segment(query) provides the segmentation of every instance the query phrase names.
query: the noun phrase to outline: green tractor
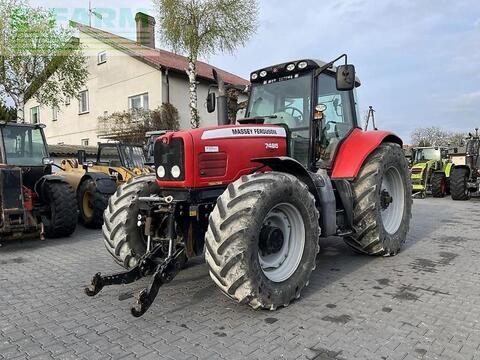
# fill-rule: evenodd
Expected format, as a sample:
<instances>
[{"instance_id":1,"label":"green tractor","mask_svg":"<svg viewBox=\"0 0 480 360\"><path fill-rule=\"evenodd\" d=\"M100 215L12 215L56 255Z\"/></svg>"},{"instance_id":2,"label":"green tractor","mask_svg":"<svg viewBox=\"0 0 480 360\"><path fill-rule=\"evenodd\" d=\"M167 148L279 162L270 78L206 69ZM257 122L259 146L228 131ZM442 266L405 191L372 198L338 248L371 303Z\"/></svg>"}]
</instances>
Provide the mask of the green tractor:
<instances>
[{"instance_id":1,"label":"green tractor","mask_svg":"<svg viewBox=\"0 0 480 360\"><path fill-rule=\"evenodd\" d=\"M412 159L411 176L413 196L419 196L424 199L429 192L434 197L443 197L450 192L450 183L449 185L450 174L453 164L449 159L447 147L436 147L417 147L413 149Z\"/></svg>"}]
</instances>

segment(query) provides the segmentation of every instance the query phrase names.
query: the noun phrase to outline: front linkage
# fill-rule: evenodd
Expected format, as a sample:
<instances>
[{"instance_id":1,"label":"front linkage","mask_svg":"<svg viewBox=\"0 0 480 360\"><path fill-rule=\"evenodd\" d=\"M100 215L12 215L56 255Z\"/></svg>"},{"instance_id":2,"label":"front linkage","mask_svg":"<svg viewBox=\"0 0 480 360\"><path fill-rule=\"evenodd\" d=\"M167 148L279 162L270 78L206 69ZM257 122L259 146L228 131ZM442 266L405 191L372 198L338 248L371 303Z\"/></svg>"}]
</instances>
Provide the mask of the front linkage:
<instances>
[{"instance_id":1,"label":"front linkage","mask_svg":"<svg viewBox=\"0 0 480 360\"><path fill-rule=\"evenodd\" d=\"M136 266L127 271L117 273L108 275L95 274L91 281L91 285L85 288L85 292L88 296L92 297L96 295L106 286L113 285L130 284L142 278L153 274L151 283L149 287L144 289L138 294L136 304L130 308L133 316L138 317L142 316L149 308L154 301L158 293L161 286L172 281L178 273L184 264L185 252L185 248L184 244L177 244L174 251L174 231L172 223L175 215L175 206L173 206L169 218L169 226L168 230L169 240L169 247L168 256L159 262L160 259L164 253L164 247L160 244L156 245L151 251L147 251L138 261ZM150 226L145 226L145 235L149 237L148 248L150 248L150 241L151 231ZM158 201L158 198L150 197L152 198L139 198L140 201L148 202L153 201ZM151 224L151 219L146 218L146 224Z\"/></svg>"}]
</instances>

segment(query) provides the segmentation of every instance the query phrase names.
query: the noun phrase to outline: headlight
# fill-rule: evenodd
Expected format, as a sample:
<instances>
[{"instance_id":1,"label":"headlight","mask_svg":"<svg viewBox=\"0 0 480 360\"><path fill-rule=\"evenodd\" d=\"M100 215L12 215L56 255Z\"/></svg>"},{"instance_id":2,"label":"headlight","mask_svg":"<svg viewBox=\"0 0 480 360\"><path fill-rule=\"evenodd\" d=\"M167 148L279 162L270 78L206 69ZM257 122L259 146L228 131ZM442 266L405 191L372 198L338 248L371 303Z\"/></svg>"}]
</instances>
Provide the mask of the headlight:
<instances>
[{"instance_id":1,"label":"headlight","mask_svg":"<svg viewBox=\"0 0 480 360\"><path fill-rule=\"evenodd\" d=\"M176 165L171 168L171 175L175 178L179 178L181 174L181 171L179 166Z\"/></svg>"},{"instance_id":2,"label":"headlight","mask_svg":"<svg viewBox=\"0 0 480 360\"><path fill-rule=\"evenodd\" d=\"M267 71L264 70L260 72L260 77L262 77L262 78L267 76Z\"/></svg>"},{"instance_id":3,"label":"headlight","mask_svg":"<svg viewBox=\"0 0 480 360\"><path fill-rule=\"evenodd\" d=\"M161 178L165 177L166 172L164 166L159 166L157 169L157 175L160 179Z\"/></svg>"},{"instance_id":4,"label":"headlight","mask_svg":"<svg viewBox=\"0 0 480 360\"><path fill-rule=\"evenodd\" d=\"M291 63L293 64L286 65L288 66L286 67L287 71L293 71L295 68L295 64Z\"/></svg>"},{"instance_id":5,"label":"headlight","mask_svg":"<svg viewBox=\"0 0 480 360\"><path fill-rule=\"evenodd\" d=\"M256 80L258 78L258 74L257 73L253 73L251 76L252 81L253 80Z\"/></svg>"},{"instance_id":6,"label":"headlight","mask_svg":"<svg viewBox=\"0 0 480 360\"><path fill-rule=\"evenodd\" d=\"M305 61L303 61L299 63L298 66L299 69L305 69L308 65L309 64Z\"/></svg>"}]
</instances>

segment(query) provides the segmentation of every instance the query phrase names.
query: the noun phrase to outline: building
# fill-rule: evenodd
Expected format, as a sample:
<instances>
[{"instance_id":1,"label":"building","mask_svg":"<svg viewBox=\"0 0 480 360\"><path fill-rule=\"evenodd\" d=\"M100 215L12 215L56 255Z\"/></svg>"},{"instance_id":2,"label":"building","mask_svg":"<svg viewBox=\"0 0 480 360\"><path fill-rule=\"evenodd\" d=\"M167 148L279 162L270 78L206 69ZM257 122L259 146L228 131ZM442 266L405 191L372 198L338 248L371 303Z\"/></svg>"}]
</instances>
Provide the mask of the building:
<instances>
[{"instance_id":1,"label":"building","mask_svg":"<svg viewBox=\"0 0 480 360\"><path fill-rule=\"evenodd\" d=\"M165 103L170 103L176 107L179 113L181 129L188 129L190 125L189 108L189 89L188 78L185 71L188 65L187 58L155 47L155 18L139 12L136 16L137 30L137 41L124 38L105 31L75 22L70 23L78 30L80 42L88 59L89 78L85 87L79 94L78 99L69 99L66 105L58 109L54 109L41 106L33 99L28 101L25 108L26 113L25 118L27 122L47 124L45 131L48 142L53 144L94 145L99 141L97 134L98 118L115 112L141 108L153 110ZM198 104L201 126L214 126L218 120L216 114L208 114L205 105L208 89L213 82L212 65L202 62L197 62L198 79ZM215 68L223 79L228 83L241 86L248 86L248 81L240 77L217 68Z\"/></svg>"}]
</instances>

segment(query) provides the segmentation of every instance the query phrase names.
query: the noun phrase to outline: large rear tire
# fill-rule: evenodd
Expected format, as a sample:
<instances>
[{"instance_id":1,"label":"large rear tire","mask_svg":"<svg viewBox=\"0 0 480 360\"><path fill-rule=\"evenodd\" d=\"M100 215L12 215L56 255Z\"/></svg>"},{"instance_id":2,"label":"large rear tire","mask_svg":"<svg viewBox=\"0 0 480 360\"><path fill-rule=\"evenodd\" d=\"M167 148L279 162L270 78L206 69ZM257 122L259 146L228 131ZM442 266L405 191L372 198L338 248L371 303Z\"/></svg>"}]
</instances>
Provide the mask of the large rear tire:
<instances>
[{"instance_id":1,"label":"large rear tire","mask_svg":"<svg viewBox=\"0 0 480 360\"><path fill-rule=\"evenodd\" d=\"M453 168L451 172L450 179L450 186L451 196L453 200L458 200L465 201L470 199L470 195L467 184L469 175L468 174L468 169L464 168Z\"/></svg>"},{"instance_id":2,"label":"large rear tire","mask_svg":"<svg viewBox=\"0 0 480 360\"><path fill-rule=\"evenodd\" d=\"M383 143L368 157L353 184L354 198L354 226L355 232L344 239L346 243L358 252L370 255L377 255L392 256L397 254L405 241L409 228L412 201L411 194L411 182L407 162L400 146L392 143Z\"/></svg>"},{"instance_id":3,"label":"large rear tire","mask_svg":"<svg viewBox=\"0 0 480 360\"><path fill-rule=\"evenodd\" d=\"M441 172L435 172L432 176L431 182L432 196L436 198L443 198L447 193L447 179L445 173Z\"/></svg>"},{"instance_id":4,"label":"large rear tire","mask_svg":"<svg viewBox=\"0 0 480 360\"><path fill-rule=\"evenodd\" d=\"M78 219L77 207L77 203L73 189L69 184L62 182L55 182L49 181L44 184L43 191L46 193L42 195L49 207L49 213L41 216L41 219L44 226L44 233L47 238L53 238L68 237L75 231Z\"/></svg>"},{"instance_id":5,"label":"large rear tire","mask_svg":"<svg viewBox=\"0 0 480 360\"><path fill-rule=\"evenodd\" d=\"M108 205L109 195L101 193L98 189L95 181L91 179L86 179L80 186L78 193L78 203L80 216L80 220L86 228L97 229L102 228L103 222L103 214Z\"/></svg>"},{"instance_id":6,"label":"large rear tire","mask_svg":"<svg viewBox=\"0 0 480 360\"><path fill-rule=\"evenodd\" d=\"M228 186L227 190L218 198L216 206L210 216L208 230L205 237L206 249L205 256L211 277L225 295L241 303L247 304L254 308L265 308L273 310L280 306L286 306L293 300L300 297L301 290L308 284L311 273L315 266L315 261L319 248L319 215L314 198L305 184L292 175L276 172L269 172L244 176Z\"/></svg>"},{"instance_id":7,"label":"large rear tire","mask_svg":"<svg viewBox=\"0 0 480 360\"><path fill-rule=\"evenodd\" d=\"M154 175L146 175L132 178L125 184L118 187L116 193L111 196L107 207L104 213L104 222L102 230L105 246L116 262L122 266L128 269L136 265L138 260L146 251L146 247L141 230L137 225L138 208L137 197L151 195L156 186Z\"/></svg>"}]
</instances>

